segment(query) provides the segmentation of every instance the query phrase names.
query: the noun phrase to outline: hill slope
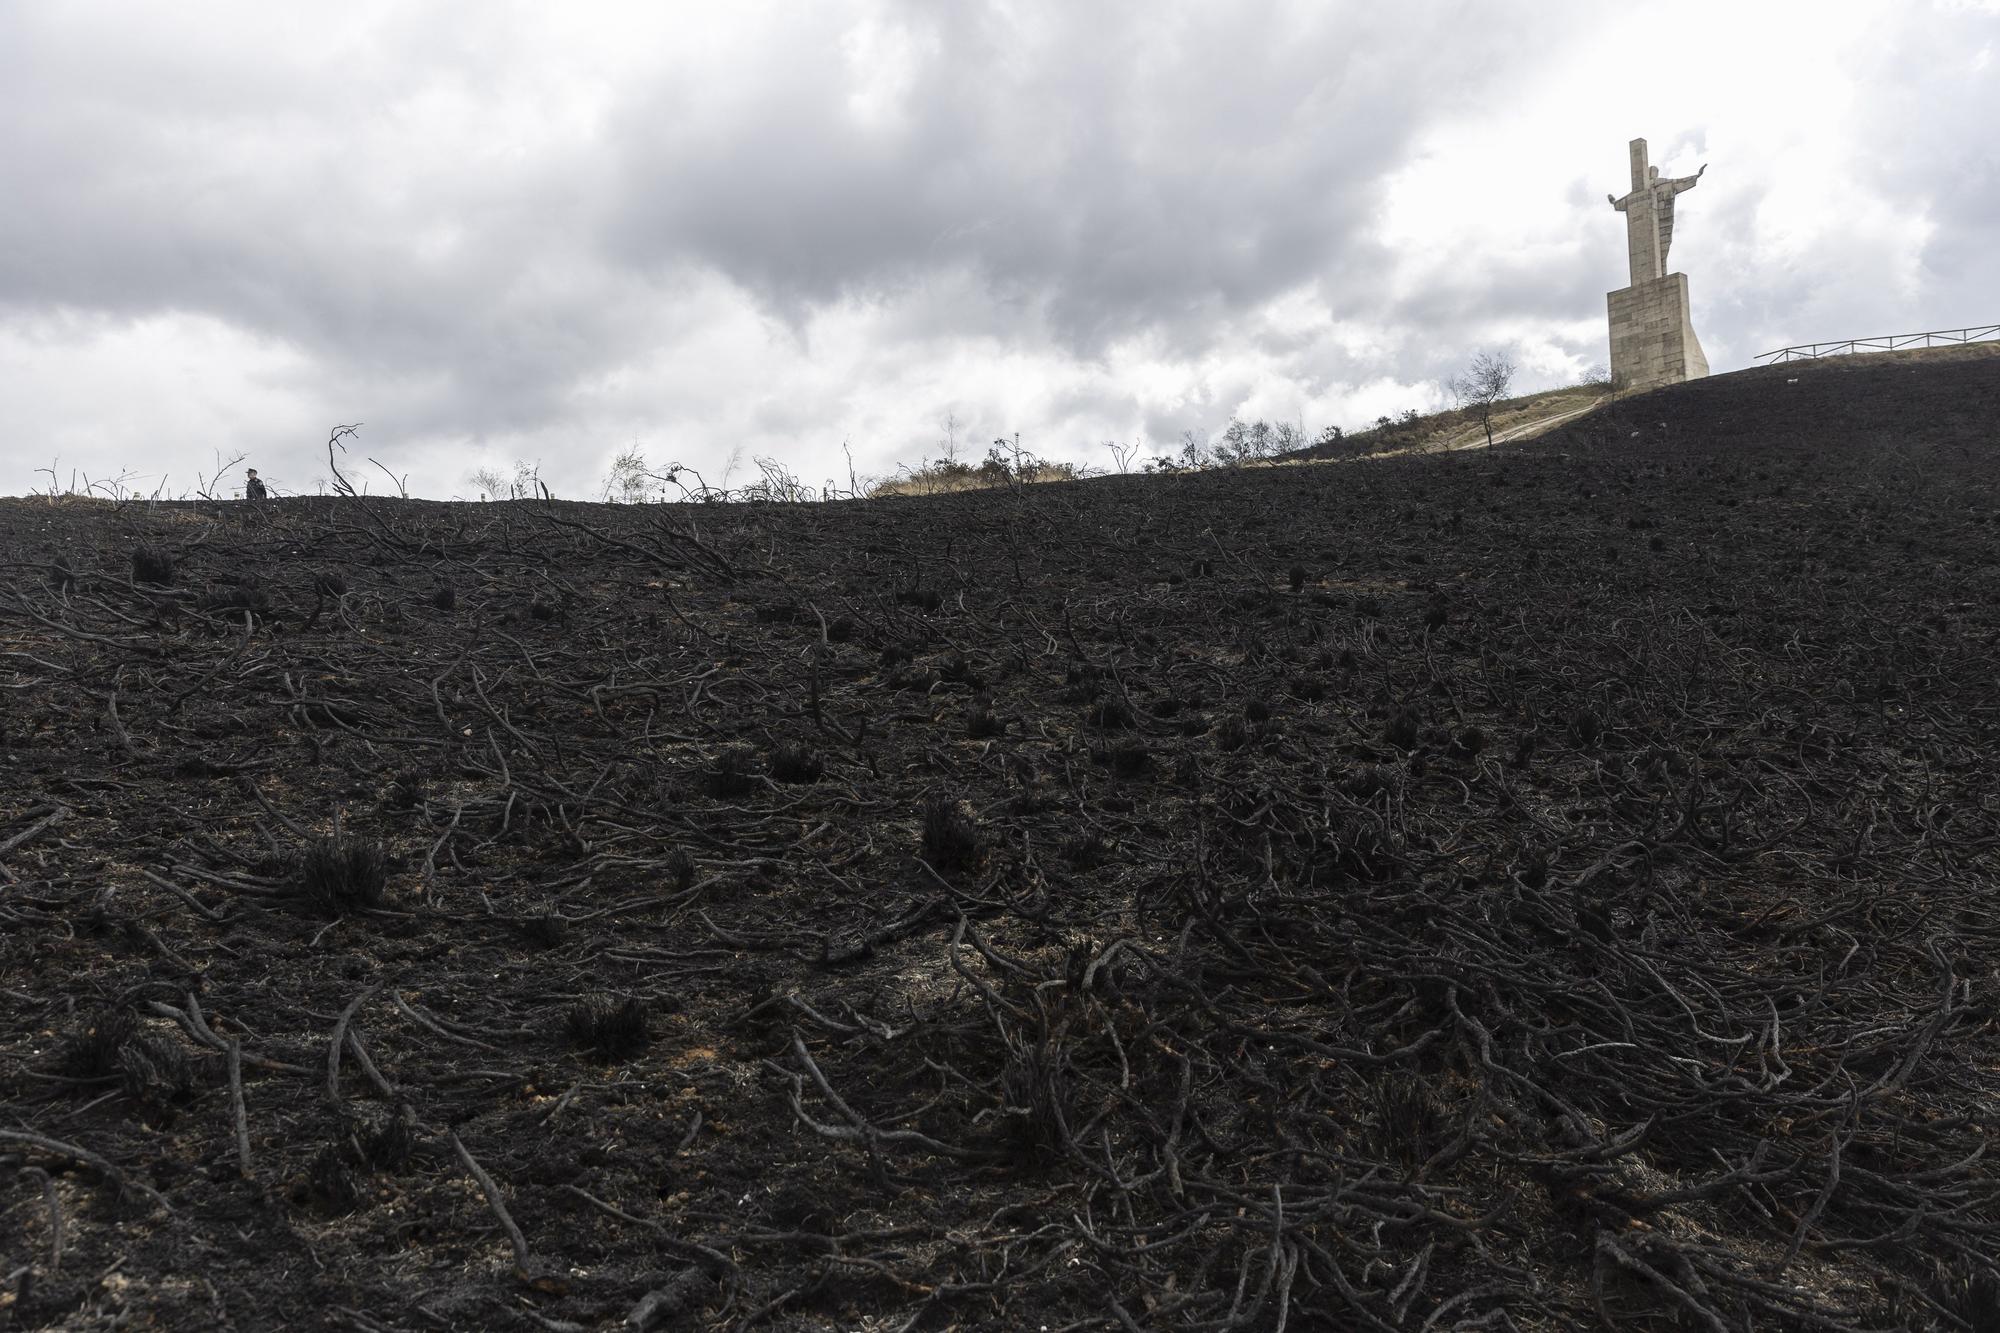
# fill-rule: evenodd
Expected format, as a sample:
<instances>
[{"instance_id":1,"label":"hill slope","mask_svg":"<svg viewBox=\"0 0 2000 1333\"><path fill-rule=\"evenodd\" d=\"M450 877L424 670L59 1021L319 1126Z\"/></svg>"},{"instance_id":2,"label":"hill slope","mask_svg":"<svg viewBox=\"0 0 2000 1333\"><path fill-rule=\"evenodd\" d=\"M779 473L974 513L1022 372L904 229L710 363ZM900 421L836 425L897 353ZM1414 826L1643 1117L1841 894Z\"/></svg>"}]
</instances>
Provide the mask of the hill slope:
<instances>
[{"instance_id":1,"label":"hill slope","mask_svg":"<svg viewBox=\"0 0 2000 1333\"><path fill-rule=\"evenodd\" d=\"M15 1238L1 1307L14 1326L948 1328L1586 1327L1962 1328L1991 1315L2000 1171L1985 1155L2000 1100L2000 808L1994 803L1998 363L1969 360L1732 375L1618 402L1534 442L1442 458L1038 486L1014 492L789 508L327 502L145 508L0 502L0 764L0 1234ZM172 560L166 583L132 581L140 544Z\"/></svg>"}]
</instances>

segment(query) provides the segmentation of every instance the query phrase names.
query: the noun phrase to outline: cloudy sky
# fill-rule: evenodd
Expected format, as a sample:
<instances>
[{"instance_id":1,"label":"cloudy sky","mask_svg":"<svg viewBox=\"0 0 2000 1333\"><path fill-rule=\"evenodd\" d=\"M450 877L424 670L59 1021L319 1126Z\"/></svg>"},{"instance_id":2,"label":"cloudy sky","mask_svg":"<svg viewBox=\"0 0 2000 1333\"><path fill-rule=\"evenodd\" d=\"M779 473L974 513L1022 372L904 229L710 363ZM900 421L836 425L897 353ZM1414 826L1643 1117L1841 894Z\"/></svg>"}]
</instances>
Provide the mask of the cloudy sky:
<instances>
[{"instance_id":1,"label":"cloudy sky","mask_svg":"<svg viewBox=\"0 0 2000 1333\"><path fill-rule=\"evenodd\" d=\"M1717 371L1786 343L2000 321L2000 0L1677 0L1609 5L1558 0L1341 0L599 3L0 0L0 494L119 474L177 492L241 454L284 491L318 489L331 425L362 421L354 460L378 460L426 496L467 495L470 469L529 460L562 495L594 492L620 449L748 478L763 455L816 483L936 456L947 418L967 454L1005 433L1044 455L1108 465L1107 439L1164 452L1239 415L1345 427L1441 400L1438 382L1483 348L1510 354L1528 388L1567 383L1605 357L1604 291L1625 284L1622 221L1604 197L1627 190L1626 140L1645 135L1667 175L1711 170L1680 203L1671 265L1690 274L1697 328Z\"/></svg>"}]
</instances>

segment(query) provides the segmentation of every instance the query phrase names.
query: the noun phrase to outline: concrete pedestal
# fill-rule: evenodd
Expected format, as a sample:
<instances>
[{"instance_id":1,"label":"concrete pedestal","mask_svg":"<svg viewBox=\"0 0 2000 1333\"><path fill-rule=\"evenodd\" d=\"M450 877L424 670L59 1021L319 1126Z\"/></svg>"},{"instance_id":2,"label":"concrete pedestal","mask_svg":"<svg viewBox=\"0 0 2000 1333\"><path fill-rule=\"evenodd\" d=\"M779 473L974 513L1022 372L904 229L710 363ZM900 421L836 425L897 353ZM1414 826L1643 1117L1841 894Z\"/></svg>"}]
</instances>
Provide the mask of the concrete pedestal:
<instances>
[{"instance_id":1,"label":"concrete pedestal","mask_svg":"<svg viewBox=\"0 0 2000 1333\"><path fill-rule=\"evenodd\" d=\"M1610 336L1610 368L1615 389L1642 388L1707 376L1708 365L1691 323L1687 276L1675 272L1608 293Z\"/></svg>"}]
</instances>

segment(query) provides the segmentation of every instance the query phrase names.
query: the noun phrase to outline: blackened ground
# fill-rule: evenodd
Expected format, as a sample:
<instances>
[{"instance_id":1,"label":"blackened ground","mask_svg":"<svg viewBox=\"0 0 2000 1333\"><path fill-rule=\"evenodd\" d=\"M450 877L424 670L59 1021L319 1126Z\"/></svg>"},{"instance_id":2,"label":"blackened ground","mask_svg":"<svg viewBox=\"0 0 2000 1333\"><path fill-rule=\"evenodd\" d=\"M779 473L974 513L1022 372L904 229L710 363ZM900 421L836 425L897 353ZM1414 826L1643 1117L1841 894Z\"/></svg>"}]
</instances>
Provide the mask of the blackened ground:
<instances>
[{"instance_id":1,"label":"blackened ground","mask_svg":"<svg viewBox=\"0 0 2000 1333\"><path fill-rule=\"evenodd\" d=\"M1533 444L1458 456L1076 484L824 507L609 507L298 500L218 507L0 501L0 1328L482 1328L1995 1328L2000 1237L2000 920L1995 913L2000 360L1895 360L1727 376L1617 403Z\"/></svg>"}]
</instances>

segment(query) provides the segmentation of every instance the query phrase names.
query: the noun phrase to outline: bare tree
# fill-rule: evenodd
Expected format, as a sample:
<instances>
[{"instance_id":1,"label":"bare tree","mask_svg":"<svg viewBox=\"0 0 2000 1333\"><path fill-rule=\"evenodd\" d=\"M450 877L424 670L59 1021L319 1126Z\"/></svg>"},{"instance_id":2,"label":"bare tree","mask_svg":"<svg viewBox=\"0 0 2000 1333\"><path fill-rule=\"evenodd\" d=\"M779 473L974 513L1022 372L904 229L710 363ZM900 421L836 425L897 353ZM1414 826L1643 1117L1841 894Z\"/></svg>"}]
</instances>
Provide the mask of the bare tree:
<instances>
[{"instance_id":1,"label":"bare tree","mask_svg":"<svg viewBox=\"0 0 2000 1333\"><path fill-rule=\"evenodd\" d=\"M631 504L643 502L652 492L652 483L656 480L650 472L643 453L636 444L615 457L610 470L603 484L603 497L606 502Z\"/></svg>"},{"instance_id":2,"label":"bare tree","mask_svg":"<svg viewBox=\"0 0 2000 1333\"><path fill-rule=\"evenodd\" d=\"M541 491L541 480L539 476L539 460L532 464L522 460L516 460L512 477L507 484L510 492L510 498L533 498Z\"/></svg>"},{"instance_id":3,"label":"bare tree","mask_svg":"<svg viewBox=\"0 0 2000 1333\"><path fill-rule=\"evenodd\" d=\"M762 478L744 488L744 498L754 500L759 499L787 503L804 503L811 499L811 490L778 460L758 455L754 460Z\"/></svg>"},{"instance_id":4,"label":"bare tree","mask_svg":"<svg viewBox=\"0 0 2000 1333\"><path fill-rule=\"evenodd\" d=\"M482 498L502 499L534 498L544 490L539 475L539 461L532 463L518 459L513 465L511 474L488 464L471 470L466 475L466 482L482 491Z\"/></svg>"},{"instance_id":5,"label":"bare tree","mask_svg":"<svg viewBox=\"0 0 2000 1333\"><path fill-rule=\"evenodd\" d=\"M1215 461L1232 466L1268 458L1277 452L1281 429L1262 419L1249 423L1233 418L1225 429L1214 451Z\"/></svg>"},{"instance_id":6,"label":"bare tree","mask_svg":"<svg viewBox=\"0 0 2000 1333\"><path fill-rule=\"evenodd\" d=\"M197 470L197 481L195 492L202 500L212 500L216 498L214 492L221 489L224 476L232 471L246 459L247 455L239 453L225 461L218 450L215 454L215 472L210 476L205 476Z\"/></svg>"},{"instance_id":7,"label":"bare tree","mask_svg":"<svg viewBox=\"0 0 2000 1333\"><path fill-rule=\"evenodd\" d=\"M346 441L353 438L362 422L332 427L327 445L330 469L333 475L333 486L336 494L352 497L358 494L338 467L334 452L337 447L343 453L347 452Z\"/></svg>"},{"instance_id":8,"label":"bare tree","mask_svg":"<svg viewBox=\"0 0 2000 1333\"><path fill-rule=\"evenodd\" d=\"M507 476L491 464L470 470L466 475L466 482L479 490L481 499L500 496L507 486Z\"/></svg>"},{"instance_id":9,"label":"bare tree","mask_svg":"<svg viewBox=\"0 0 2000 1333\"><path fill-rule=\"evenodd\" d=\"M1469 369L1448 381L1448 389L1461 404L1477 411L1489 448L1493 442L1491 421L1494 406L1505 397L1517 367L1501 354L1481 352L1475 355Z\"/></svg>"},{"instance_id":10,"label":"bare tree","mask_svg":"<svg viewBox=\"0 0 2000 1333\"><path fill-rule=\"evenodd\" d=\"M1118 473L1122 475L1128 473L1131 460L1140 452L1140 446L1137 442L1125 443L1114 441L1105 441L1104 446L1113 456Z\"/></svg>"},{"instance_id":11,"label":"bare tree","mask_svg":"<svg viewBox=\"0 0 2000 1333\"><path fill-rule=\"evenodd\" d=\"M1183 430L1181 438L1181 465L1189 469L1198 469L1208 466L1213 460L1208 440L1205 434L1190 428Z\"/></svg>"}]
</instances>

